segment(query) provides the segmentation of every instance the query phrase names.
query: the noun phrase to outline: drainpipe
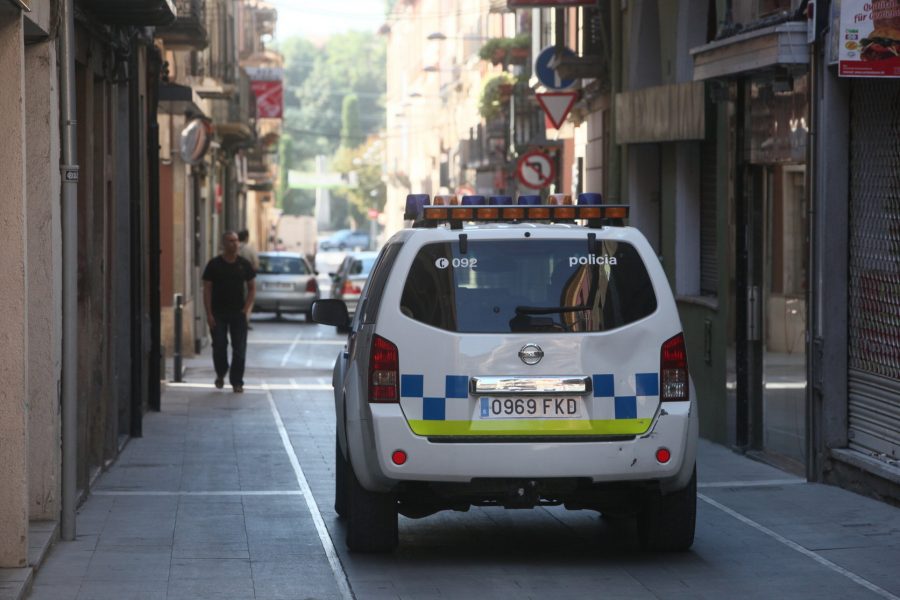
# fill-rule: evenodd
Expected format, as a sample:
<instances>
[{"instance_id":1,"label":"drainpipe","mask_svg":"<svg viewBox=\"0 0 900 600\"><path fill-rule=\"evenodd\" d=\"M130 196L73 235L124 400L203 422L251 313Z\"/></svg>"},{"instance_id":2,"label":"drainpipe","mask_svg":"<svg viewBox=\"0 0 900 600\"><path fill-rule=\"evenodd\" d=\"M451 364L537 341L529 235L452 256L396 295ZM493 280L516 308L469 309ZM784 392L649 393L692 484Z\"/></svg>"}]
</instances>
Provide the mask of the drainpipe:
<instances>
[{"instance_id":1,"label":"drainpipe","mask_svg":"<svg viewBox=\"0 0 900 600\"><path fill-rule=\"evenodd\" d=\"M607 146L609 155L608 162L607 186L606 201L612 203L624 202L622 196L621 173L623 166L622 150L617 141L615 131L616 116L615 101L616 94L622 91L622 67L621 69L623 35L622 12L622 3L612 2L610 8L611 32L610 53L610 71L609 140Z\"/></svg>"},{"instance_id":2,"label":"drainpipe","mask_svg":"<svg viewBox=\"0 0 900 600\"><path fill-rule=\"evenodd\" d=\"M77 324L78 216L77 212L78 172L76 149L77 143L75 92L74 13L72 0L63 0L60 52L61 79L62 159L62 170L63 304L62 419L62 485L61 536L64 541L75 541L75 503L77 488L76 473L77 455Z\"/></svg>"}]
</instances>

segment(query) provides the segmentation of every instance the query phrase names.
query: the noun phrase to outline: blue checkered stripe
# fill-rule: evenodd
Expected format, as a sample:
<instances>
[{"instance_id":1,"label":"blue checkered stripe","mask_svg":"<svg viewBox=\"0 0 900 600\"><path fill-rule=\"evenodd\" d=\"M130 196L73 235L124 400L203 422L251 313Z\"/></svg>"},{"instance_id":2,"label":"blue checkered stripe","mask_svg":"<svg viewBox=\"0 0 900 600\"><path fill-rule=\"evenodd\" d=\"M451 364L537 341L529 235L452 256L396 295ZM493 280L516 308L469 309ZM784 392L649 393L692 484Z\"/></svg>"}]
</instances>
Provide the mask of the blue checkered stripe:
<instances>
[{"instance_id":1,"label":"blue checkered stripe","mask_svg":"<svg viewBox=\"0 0 900 600\"><path fill-rule=\"evenodd\" d=\"M598 412L597 418L631 419L652 417L655 412L659 399L659 373L638 373L633 376L617 380L614 374L596 374L592 376L593 390L593 395ZM613 414L609 414L611 408Z\"/></svg>"},{"instance_id":2,"label":"blue checkered stripe","mask_svg":"<svg viewBox=\"0 0 900 600\"><path fill-rule=\"evenodd\" d=\"M437 378L429 378L427 387L424 375L420 374L402 374L400 384L401 404L408 419L415 420L467 420L471 418L468 402L468 376L462 375L446 375L442 382Z\"/></svg>"},{"instance_id":3,"label":"blue checkered stripe","mask_svg":"<svg viewBox=\"0 0 900 600\"><path fill-rule=\"evenodd\" d=\"M469 420L474 418L468 402L468 375L445 375L442 382L439 376L426 380L423 374L402 374L400 384L401 404L408 420ZM592 374L593 392L592 405L583 418L603 420L620 419L652 418L659 401L659 373L639 373L629 377L618 378L613 374Z\"/></svg>"}]
</instances>

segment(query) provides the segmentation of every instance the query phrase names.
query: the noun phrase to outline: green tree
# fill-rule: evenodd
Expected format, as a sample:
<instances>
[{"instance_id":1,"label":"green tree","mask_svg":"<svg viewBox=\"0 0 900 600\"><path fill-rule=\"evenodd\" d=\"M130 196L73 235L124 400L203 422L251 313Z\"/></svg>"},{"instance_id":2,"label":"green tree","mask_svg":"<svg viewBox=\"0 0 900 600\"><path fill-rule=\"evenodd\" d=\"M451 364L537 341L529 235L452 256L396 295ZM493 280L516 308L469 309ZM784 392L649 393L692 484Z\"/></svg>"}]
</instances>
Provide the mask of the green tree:
<instances>
[{"instance_id":1,"label":"green tree","mask_svg":"<svg viewBox=\"0 0 900 600\"><path fill-rule=\"evenodd\" d=\"M358 98L355 94L349 94L343 98L342 117L342 124L340 142L341 148L348 148L358 146L361 132L358 108L359 103Z\"/></svg>"},{"instance_id":2,"label":"green tree","mask_svg":"<svg viewBox=\"0 0 900 600\"><path fill-rule=\"evenodd\" d=\"M288 186L288 174L292 165L291 158L293 155L293 140L290 134L284 133L279 140L278 157L278 182L276 192L276 206L280 208L284 208L285 204L284 200L289 191Z\"/></svg>"},{"instance_id":3,"label":"green tree","mask_svg":"<svg viewBox=\"0 0 900 600\"><path fill-rule=\"evenodd\" d=\"M383 210L386 199L386 191L382 176L382 168L384 144L381 138L373 137L364 143L353 148L342 147L336 152L333 167L344 175L349 184L340 190L340 195L347 199L350 215L358 222L367 220L369 208Z\"/></svg>"},{"instance_id":4,"label":"green tree","mask_svg":"<svg viewBox=\"0 0 900 600\"><path fill-rule=\"evenodd\" d=\"M285 155L278 157L283 179L288 170L313 171L315 156L321 154L334 157L333 164L342 163L342 157L334 154L340 149L347 152L366 144L366 139L384 129L384 96L386 85L385 68L386 60L384 39L374 34L365 32L349 32L331 37L322 47L316 47L303 40L290 39L283 44L282 53L285 60L285 117L283 123L283 136L291 138L291 145L280 147ZM384 192L377 189L381 185L380 159L366 169L364 190L349 186L332 191L332 215L341 220L335 223L339 226L349 218L357 221L364 217L368 206L383 201ZM284 211L300 215L312 210L312 190L289 190L285 186L282 198ZM369 181L369 169L375 173L374 181ZM343 171L349 175L352 168Z\"/></svg>"}]
</instances>

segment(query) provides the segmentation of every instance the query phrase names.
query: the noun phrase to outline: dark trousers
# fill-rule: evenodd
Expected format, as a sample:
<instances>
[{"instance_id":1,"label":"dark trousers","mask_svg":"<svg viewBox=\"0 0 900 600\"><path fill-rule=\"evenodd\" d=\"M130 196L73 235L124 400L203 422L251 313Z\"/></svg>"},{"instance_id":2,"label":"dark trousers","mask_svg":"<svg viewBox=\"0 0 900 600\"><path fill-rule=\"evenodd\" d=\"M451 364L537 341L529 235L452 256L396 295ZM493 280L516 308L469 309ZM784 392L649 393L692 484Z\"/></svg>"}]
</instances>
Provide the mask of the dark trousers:
<instances>
[{"instance_id":1,"label":"dark trousers","mask_svg":"<svg viewBox=\"0 0 900 600\"><path fill-rule=\"evenodd\" d=\"M248 324L245 315L241 312L214 315L216 325L211 332L212 338L214 367L218 378L223 378L228 373L231 386L243 386L243 377L245 364ZM230 334L232 349L232 356L231 365L229 371L228 350L228 340Z\"/></svg>"}]
</instances>

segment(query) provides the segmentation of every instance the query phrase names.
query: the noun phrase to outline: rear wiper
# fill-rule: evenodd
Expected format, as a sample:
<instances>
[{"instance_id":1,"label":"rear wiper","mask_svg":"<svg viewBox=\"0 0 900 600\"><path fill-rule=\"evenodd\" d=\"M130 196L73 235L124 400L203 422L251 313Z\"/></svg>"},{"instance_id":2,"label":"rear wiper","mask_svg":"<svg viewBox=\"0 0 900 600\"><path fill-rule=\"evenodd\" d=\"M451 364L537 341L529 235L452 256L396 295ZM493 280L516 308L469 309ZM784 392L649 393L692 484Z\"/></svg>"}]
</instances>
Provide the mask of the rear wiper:
<instances>
[{"instance_id":1,"label":"rear wiper","mask_svg":"<svg viewBox=\"0 0 900 600\"><path fill-rule=\"evenodd\" d=\"M518 306L514 309L516 314L532 314L536 315L575 312L589 310L590 307L586 305L579 305L575 306L540 307L522 306Z\"/></svg>"}]
</instances>

